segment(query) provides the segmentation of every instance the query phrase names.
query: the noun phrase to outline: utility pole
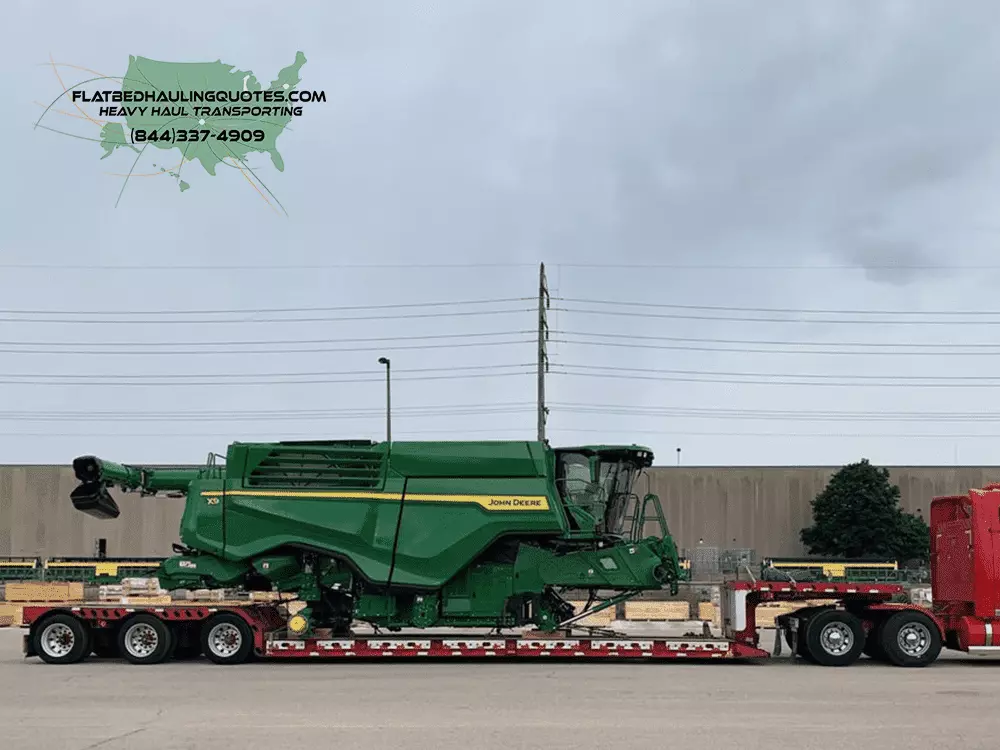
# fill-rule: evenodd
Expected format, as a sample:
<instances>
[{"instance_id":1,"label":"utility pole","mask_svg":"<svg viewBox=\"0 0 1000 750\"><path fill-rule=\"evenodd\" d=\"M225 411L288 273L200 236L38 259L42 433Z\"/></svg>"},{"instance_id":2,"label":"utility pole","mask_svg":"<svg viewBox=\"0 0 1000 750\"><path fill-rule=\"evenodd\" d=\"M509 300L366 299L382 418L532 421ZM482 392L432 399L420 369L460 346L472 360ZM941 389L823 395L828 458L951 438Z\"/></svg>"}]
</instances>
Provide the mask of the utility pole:
<instances>
[{"instance_id":1,"label":"utility pole","mask_svg":"<svg viewBox=\"0 0 1000 750\"><path fill-rule=\"evenodd\" d=\"M546 343L549 337L549 331L546 311L550 306L550 298L546 279L544 263L541 263L539 277L538 308L538 340L537 363L537 439L544 442L546 438L545 428L548 410L545 404L545 375L549 370L549 363Z\"/></svg>"},{"instance_id":2,"label":"utility pole","mask_svg":"<svg viewBox=\"0 0 1000 750\"><path fill-rule=\"evenodd\" d=\"M377 361L381 364L385 365L386 371L386 442L391 445L391 389L390 366L390 359L382 357Z\"/></svg>"}]
</instances>

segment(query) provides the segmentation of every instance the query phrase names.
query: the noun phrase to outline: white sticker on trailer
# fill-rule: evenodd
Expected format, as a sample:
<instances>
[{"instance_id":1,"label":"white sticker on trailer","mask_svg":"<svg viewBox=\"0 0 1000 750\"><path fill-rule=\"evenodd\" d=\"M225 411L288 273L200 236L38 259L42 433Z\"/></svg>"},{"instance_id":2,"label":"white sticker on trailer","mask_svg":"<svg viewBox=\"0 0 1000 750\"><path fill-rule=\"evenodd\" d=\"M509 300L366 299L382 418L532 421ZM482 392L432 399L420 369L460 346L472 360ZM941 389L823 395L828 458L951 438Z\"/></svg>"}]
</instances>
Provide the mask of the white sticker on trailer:
<instances>
[{"instance_id":1,"label":"white sticker on trailer","mask_svg":"<svg viewBox=\"0 0 1000 750\"><path fill-rule=\"evenodd\" d=\"M596 649L603 648L603 649L614 650L621 648L632 650L638 649L643 650L648 650L652 648L653 641L592 641L592 647Z\"/></svg>"},{"instance_id":2,"label":"white sticker on trailer","mask_svg":"<svg viewBox=\"0 0 1000 750\"><path fill-rule=\"evenodd\" d=\"M502 649L506 647L506 641L492 641L494 640L480 641L444 640L443 643L444 647L451 649L496 649L498 648Z\"/></svg>"}]
</instances>

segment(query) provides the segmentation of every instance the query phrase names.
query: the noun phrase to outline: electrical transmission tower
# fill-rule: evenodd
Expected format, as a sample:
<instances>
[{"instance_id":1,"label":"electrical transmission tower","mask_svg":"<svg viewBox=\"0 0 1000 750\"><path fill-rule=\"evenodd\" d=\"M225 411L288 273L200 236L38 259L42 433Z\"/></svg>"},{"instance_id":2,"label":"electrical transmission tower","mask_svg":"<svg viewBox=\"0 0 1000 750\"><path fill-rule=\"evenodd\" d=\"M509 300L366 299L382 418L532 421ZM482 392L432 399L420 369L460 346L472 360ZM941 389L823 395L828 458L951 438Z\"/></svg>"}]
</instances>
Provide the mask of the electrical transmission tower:
<instances>
[{"instance_id":1,"label":"electrical transmission tower","mask_svg":"<svg viewBox=\"0 0 1000 750\"><path fill-rule=\"evenodd\" d=\"M549 363L547 349L547 343L549 336L549 331L547 317L547 311L550 306L550 299L545 272L544 263L540 263L539 277L538 308L538 340L537 363L537 439L544 442L546 438L545 432L548 410L545 404L545 375L549 370Z\"/></svg>"}]
</instances>

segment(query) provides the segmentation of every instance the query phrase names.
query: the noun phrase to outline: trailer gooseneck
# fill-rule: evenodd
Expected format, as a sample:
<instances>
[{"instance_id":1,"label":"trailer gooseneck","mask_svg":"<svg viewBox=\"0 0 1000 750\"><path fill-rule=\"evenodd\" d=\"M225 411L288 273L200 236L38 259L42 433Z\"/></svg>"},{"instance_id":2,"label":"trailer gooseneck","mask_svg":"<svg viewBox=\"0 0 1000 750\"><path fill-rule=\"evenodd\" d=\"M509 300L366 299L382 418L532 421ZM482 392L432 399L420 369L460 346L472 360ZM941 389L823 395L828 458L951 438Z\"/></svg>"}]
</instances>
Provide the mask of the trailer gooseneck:
<instances>
[{"instance_id":1,"label":"trailer gooseneck","mask_svg":"<svg viewBox=\"0 0 1000 750\"><path fill-rule=\"evenodd\" d=\"M933 611L890 601L904 589L898 584L731 582L724 587L721 637L645 637L577 626L579 619L649 590L677 589L681 566L657 496L632 494L640 473L653 462L650 450L636 445L553 449L541 442L450 442L377 444L363 441L231 443L225 465L183 470L131 467L82 456L73 463L80 483L71 496L76 509L103 518L116 518L119 511L110 489L185 496L181 542L157 573L163 588L237 588L295 593L306 607L289 617L274 603L216 607L181 603L159 606L82 605L25 607L24 653L50 663L72 663L92 655L121 657L141 665L202 655L221 665L255 658L476 657L610 659L733 659L769 657L760 646L755 614L759 603L774 601L811 602L808 606L778 618L776 650L784 638L796 656L823 666L848 666L863 655L899 666L925 666L935 661L943 646L975 653L995 648L992 635L1000 628L1000 484L964 496L935 499L931 511ZM589 602L579 613L563 596L569 590L586 593ZM357 623L374 627L374 636L356 633Z\"/></svg>"}]
</instances>

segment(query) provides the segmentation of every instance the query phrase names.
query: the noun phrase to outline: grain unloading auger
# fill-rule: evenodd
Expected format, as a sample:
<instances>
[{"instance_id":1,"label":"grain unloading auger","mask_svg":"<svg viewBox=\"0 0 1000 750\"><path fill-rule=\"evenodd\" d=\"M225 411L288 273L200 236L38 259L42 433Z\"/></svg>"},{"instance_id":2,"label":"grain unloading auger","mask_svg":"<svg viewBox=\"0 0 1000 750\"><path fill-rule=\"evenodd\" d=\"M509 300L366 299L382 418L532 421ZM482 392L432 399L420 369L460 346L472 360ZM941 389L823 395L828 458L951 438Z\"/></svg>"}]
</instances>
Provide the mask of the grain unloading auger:
<instances>
[{"instance_id":1,"label":"grain unloading auger","mask_svg":"<svg viewBox=\"0 0 1000 750\"><path fill-rule=\"evenodd\" d=\"M293 592L308 605L289 624L300 635L321 627L345 634L355 619L395 631L405 628L454 627L514 628L532 624L544 632L566 628L582 618L646 591L668 587L675 594L680 573L678 556L657 496L633 494L638 475L653 462L651 450L640 446L595 446L555 449L540 441L428 442L316 441L230 444L224 467L210 462L201 468L128 467L87 456L73 461L79 484L70 497L78 510L103 519L120 514L110 488L150 495L179 493L186 498L176 553L162 564L159 577L162 588L236 588ZM583 592L589 602L580 613L562 596L567 591Z\"/></svg>"}]
</instances>

